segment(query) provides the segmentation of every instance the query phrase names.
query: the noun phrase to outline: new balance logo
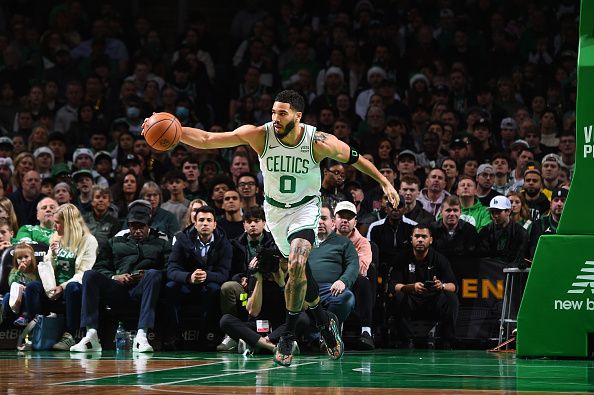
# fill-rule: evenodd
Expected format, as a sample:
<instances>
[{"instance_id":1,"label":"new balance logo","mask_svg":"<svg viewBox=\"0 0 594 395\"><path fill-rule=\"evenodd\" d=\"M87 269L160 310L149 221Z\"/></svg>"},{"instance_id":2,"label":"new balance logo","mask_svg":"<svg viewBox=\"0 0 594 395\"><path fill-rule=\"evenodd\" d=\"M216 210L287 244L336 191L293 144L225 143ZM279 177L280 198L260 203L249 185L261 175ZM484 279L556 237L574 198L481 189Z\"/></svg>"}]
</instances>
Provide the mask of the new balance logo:
<instances>
[{"instance_id":1,"label":"new balance logo","mask_svg":"<svg viewBox=\"0 0 594 395\"><path fill-rule=\"evenodd\" d=\"M576 277L576 281L572 283L572 287L566 292L569 294L583 294L588 288L594 295L594 261L585 261L584 266Z\"/></svg>"}]
</instances>

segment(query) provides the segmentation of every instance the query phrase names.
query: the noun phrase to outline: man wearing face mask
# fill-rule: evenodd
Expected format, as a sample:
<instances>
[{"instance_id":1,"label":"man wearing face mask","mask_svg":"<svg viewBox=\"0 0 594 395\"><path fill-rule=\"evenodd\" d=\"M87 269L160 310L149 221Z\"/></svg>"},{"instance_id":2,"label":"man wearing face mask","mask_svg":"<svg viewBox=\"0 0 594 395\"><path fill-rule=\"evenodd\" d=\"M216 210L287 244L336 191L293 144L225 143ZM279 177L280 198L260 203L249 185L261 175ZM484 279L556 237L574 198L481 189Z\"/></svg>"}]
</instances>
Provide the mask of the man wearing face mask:
<instances>
[{"instance_id":1,"label":"man wearing face mask","mask_svg":"<svg viewBox=\"0 0 594 395\"><path fill-rule=\"evenodd\" d=\"M123 117L116 118L113 122L114 125L119 122L123 122L127 124L129 130L134 136L138 136L142 130L142 126L143 120L145 115L142 110L142 101L138 96L134 95L128 95L124 100L125 113Z\"/></svg>"}]
</instances>

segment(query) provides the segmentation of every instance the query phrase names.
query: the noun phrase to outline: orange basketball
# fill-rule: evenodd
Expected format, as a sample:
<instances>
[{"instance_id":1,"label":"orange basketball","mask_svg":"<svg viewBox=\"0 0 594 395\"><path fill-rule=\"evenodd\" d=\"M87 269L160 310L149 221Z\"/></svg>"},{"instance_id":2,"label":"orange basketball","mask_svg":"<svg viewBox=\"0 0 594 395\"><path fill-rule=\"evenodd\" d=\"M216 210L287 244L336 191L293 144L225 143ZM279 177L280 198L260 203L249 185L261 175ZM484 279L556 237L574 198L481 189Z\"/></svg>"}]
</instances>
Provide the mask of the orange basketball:
<instances>
[{"instance_id":1,"label":"orange basketball","mask_svg":"<svg viewBox=\"0 0 594 395\"><path fill-rule=\"evenodd\" d=\"M152 115L146 122L144 126L144 137L148 144L155 149L161 151L167 151L177 145L181 137L182 131L182 127L178 119L172 114L165 112L160 112Z\"/></svg>"}]
</instances>

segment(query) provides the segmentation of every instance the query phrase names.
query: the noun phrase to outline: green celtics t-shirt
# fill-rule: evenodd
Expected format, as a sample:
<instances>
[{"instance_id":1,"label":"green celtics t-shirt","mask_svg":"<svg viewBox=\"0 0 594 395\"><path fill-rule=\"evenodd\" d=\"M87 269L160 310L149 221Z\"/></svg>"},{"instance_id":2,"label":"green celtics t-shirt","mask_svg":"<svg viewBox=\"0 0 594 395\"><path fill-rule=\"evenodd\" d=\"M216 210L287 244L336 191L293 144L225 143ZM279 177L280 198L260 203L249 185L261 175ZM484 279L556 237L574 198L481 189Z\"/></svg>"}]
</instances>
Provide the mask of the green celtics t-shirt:
<instances>
[{"instance_id":1,"label":"green celtics t-shirt","mask_svg":"<svg viewBox=\"0 0 594 395\"><path fill-rule=\"evenodd\" d=\"M69 280L74 276L75 272L75 266L76 254L60 246L56 255L53 262L52 261L57 286Z\"/></svg>"},{"instance_id":2,"label":"green celtics t-shirt","mask_svg":"<svg viewBox=\"0 0 594 395\"><path fill-rule=\"evenodd\" d=\"M32 241L49 245L49 239L55 230L53 229L45 228L38 225L25 225L20 227L16 235L13 240L13 244L22 241L28 242Z\"/></svg>"}]
</instances>

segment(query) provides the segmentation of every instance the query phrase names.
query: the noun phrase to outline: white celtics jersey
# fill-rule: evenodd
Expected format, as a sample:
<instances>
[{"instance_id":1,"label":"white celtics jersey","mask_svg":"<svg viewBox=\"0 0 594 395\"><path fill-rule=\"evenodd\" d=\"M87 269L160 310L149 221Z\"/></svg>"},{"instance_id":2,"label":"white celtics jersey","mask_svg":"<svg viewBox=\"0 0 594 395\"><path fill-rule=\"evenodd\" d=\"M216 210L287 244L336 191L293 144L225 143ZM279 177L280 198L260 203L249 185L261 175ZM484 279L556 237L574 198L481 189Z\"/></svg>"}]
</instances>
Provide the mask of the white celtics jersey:
<instances>
[{"instance_id":1,"label":"white celtics jersey","mask_svg":"<svg viewBox=\"0 0 594 395\"><path fill-rule=\"evenodd\" d=\"M265 195L281 203L290 204L298 202L308 196L320 196L321 178L319 165L313 157L313 138L316 130L314 126L303 124L304 132L301 141L294 147L285 145L276 137L272 121L264 125L266 136L264 151L260 157L260 168L263 174Z\"/></svg>"}]
</instances>

